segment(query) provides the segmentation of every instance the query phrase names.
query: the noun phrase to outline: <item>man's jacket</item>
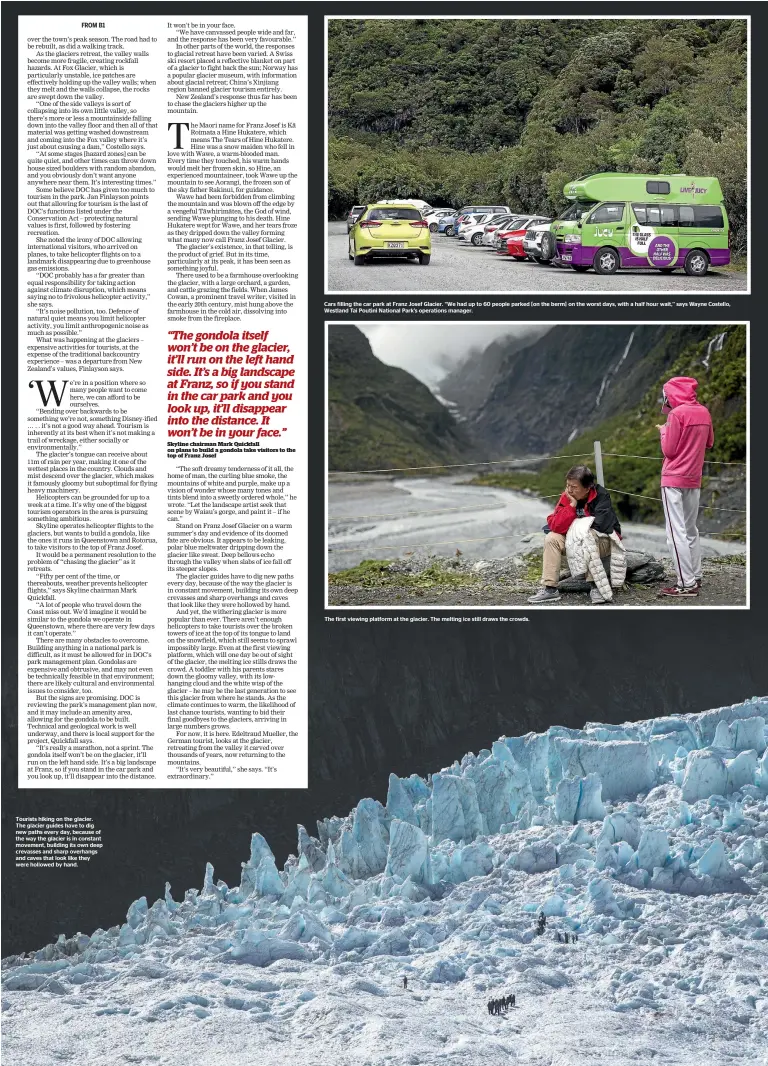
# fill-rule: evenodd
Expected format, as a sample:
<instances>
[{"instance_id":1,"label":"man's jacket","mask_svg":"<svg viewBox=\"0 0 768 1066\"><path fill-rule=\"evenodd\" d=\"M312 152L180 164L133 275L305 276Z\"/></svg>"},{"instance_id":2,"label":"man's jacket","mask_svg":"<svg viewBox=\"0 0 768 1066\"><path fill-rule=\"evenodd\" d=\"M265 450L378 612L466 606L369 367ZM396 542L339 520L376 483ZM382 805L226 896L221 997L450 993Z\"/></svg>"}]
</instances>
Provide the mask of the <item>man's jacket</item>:
<instances>
[{"instance_id":1,"label":"man's jacket","mask_svg":"<svg viewBox=\"0 0 768 1066\"><path fill-rule=\"evenodd\" d=\"M603 599L609 602L613 597L613 589L622 587L626 578L627 567L625 549L618 534L614 531L609 535L594 532L594 520L591 516L578 519L570 525L566 538L566 553L569 569L572 576L589 573ZM611 542L610 561L609 565L610 575L606 574L596 538L601 536L608 536Z\"/></svg>"},{"instance_id":2,"label":"man's jacket","mask_svg":"<svg viewBox=\"0 0 768 1066\"><path fill-rule=\"evenodd\" d=\"M609 535L614 532L621 536L621 527L613 509L609 492L599 484L590 488L589 494L583 504L585 517L594 517L593 530L597 532ZM547 522L550 531L565 535L573 522L577 517L577 509L571 506L568 494L564 492L561 496L553 513L548 517Z\"/></svg>"},{"instance_id":3,"label":"man's jacket","mask_svg":"<svg viewBox=\"0 0 768 1066\"><path fill-rule=\"evenodd\" d=\"M700 488L706 450L713 447L714 436L710 412L696 399L697 380L689 377L676 377L668 381L663 388L669 408L666 424L661 428L661 446L664 457L661 480L661 487L688 488Z\"/></svg>"}]
</instances>

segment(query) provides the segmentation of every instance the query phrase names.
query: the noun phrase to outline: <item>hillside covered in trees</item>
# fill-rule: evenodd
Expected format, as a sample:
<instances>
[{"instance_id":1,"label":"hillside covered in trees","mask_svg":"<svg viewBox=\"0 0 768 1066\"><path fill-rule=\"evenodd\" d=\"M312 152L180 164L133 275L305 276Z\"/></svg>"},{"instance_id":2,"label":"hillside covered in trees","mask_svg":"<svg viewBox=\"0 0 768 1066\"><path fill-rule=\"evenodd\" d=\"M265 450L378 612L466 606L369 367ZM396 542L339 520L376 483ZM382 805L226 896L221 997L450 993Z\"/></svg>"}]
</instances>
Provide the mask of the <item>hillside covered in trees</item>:
<instances>
[{"instance_id":1,"label":"hillside covered in trees","mask_svg":"<svg viewBox=\"0 0 768 1066\"><path fill-rule=\"evenodd\" d=\"M730 217L735 254L746 252L747 62L746 19L634 19L490 19L330 20L329 25L329 215L339 217L353 204L394 197L420 197L435 205L459 205L469 202L507 203L513 209L557 214L564 205L563 185L578 176L605 170L718 176Z\"/></svg>"}]
</instances>

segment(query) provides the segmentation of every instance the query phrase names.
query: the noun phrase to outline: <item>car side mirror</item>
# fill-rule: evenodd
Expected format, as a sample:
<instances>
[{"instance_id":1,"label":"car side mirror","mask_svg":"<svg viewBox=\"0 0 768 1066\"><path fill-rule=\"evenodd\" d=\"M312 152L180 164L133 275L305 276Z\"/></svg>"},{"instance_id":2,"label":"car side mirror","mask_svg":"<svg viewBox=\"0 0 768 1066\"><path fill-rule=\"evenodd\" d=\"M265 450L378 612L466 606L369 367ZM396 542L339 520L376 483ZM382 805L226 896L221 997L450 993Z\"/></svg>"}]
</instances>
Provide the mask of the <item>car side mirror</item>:
<instances>
[{"instance_id":1,"label":"car side mirror","mask_svg":"<svg viewBox=\"0 0 768 1066\"><path fill-rule=\"evenodd\" d=\"M577 228L581 229L582 227L582 223L580 220L577 224Z\"/></svg>"}]
</instances>

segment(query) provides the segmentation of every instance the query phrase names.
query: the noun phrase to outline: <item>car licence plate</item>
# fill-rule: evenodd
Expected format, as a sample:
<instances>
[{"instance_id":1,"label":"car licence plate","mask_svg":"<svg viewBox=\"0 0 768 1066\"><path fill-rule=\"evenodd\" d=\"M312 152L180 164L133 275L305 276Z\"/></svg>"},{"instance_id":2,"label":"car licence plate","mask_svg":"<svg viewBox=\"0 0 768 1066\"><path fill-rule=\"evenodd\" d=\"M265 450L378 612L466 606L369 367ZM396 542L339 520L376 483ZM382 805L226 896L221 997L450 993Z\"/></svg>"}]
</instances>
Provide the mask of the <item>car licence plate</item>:
<instances>
[{"instance_id":1,"label":"car licence plate","mask_svg":"<svg viewBox=\"0 0 768 1066\"><path fill-rule=\"evenodd\" d=\"M563 253L561 256L562 261L565 262L571 262L573 258L573 257L572 253Z\"/></svg>"},{"instance_id":2,"label":"car licence plate","mask_svg":"<svg viewBox=\"0 0 768 1066\"><path fill-rule=\"evenodd\" d=\"M391 249L398 249L406 247L406 242L402 241L387 241L387 247Z\"/></svg>"}]
</instances>

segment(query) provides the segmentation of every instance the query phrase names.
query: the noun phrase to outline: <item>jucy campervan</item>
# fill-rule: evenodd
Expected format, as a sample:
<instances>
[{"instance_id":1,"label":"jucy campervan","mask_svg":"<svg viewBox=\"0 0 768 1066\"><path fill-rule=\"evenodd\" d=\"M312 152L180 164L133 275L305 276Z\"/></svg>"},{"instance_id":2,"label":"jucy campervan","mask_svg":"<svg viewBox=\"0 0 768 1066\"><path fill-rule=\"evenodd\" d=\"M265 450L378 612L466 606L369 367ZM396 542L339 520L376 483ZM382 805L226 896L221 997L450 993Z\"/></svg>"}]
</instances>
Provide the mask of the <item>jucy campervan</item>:
<instances>
[{"instance_id":1,"label":"jucy campervan","mask_svg":"<svg viewBox=\"0 0 768 1066\"><path fill-rule=\"evenodd\" d=\"M601 275L613 274L621 268L655 268L666 274L680 267L690 276L704 276L711 267L725 266L730 263L728 220L717 178L680 175L645 175L626 173L599 173L577 179L564 187L564 196L573 203L551 226L560 262L578 271L594 270Z\"/></svg>"}]
</instances>

